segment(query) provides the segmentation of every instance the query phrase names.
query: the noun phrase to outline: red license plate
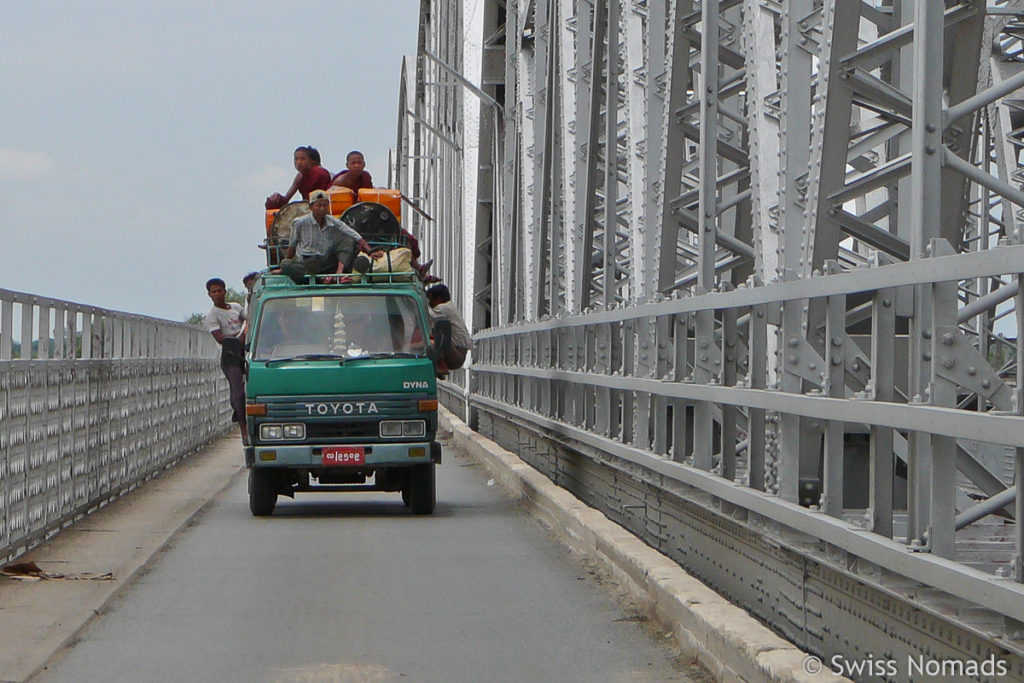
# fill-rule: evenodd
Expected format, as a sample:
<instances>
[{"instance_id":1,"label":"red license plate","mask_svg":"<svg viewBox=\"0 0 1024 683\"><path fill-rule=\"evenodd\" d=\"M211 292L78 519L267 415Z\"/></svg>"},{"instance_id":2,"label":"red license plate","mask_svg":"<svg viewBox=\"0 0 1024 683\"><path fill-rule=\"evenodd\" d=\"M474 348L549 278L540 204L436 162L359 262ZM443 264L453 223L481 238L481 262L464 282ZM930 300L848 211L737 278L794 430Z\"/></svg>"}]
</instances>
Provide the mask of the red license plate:
<instances>
[{"instance_id":1,"label":"red license plate","mask_svg":"<svg viewBox=\"0 0 1024 683\"><path fill-rule=\"evenodd\" d=\"M325 466L346 466L361 465L365 464L365 451L363 446L342 446L340 447L324 447L322 450L322 464Z\"/></svg>"}]
</instances>

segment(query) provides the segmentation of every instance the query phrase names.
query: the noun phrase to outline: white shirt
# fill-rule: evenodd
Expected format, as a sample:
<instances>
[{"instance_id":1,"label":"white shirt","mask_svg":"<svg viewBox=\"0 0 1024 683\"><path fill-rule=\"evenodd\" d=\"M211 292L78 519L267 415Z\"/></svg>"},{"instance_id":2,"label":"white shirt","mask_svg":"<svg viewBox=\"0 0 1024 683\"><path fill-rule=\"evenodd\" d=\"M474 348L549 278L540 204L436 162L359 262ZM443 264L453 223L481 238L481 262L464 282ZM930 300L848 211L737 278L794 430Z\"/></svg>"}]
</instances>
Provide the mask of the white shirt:
<instances>
[{"instance_id":1,"label":"white shirt","mask_svg":"<svg viewBox=\"0 0 1024 683\"><path fill-rule=\"evenodd\" d=\"M224 337L238 337L242 331L243 322L247 319L245 310L239 303L227 302L228 309L223 309L214 305L206 315L204 319L208 332L213 332L219 330Z\"/></svg>"}]
</instances>

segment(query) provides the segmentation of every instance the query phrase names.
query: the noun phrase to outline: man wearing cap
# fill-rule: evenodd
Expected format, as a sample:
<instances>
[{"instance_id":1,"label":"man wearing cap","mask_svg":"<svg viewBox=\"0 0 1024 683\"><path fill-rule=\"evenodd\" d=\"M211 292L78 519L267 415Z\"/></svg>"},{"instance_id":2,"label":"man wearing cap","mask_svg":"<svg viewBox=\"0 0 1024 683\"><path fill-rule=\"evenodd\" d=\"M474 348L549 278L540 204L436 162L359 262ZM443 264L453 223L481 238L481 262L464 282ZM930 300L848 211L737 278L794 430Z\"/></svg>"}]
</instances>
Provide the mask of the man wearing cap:
<instances>
[{"instance_id":1,"label":"man wearing cap","mask_svg":"<svg viewBox=\"0 0 1024 683\"><path fill-rule=\"evenodd\" d=\"M357 246L360 251L370 252L369 245L357 231L329 214L330 200L328 193L322 190L316 190L310 193L309 201L311 213L296 219L293 223L289 246L280 267L280 272L288 276L299 285L305 282L306 276L324 273L343 272L348 269L356 254Z\"/></svg>"}]
</instances>

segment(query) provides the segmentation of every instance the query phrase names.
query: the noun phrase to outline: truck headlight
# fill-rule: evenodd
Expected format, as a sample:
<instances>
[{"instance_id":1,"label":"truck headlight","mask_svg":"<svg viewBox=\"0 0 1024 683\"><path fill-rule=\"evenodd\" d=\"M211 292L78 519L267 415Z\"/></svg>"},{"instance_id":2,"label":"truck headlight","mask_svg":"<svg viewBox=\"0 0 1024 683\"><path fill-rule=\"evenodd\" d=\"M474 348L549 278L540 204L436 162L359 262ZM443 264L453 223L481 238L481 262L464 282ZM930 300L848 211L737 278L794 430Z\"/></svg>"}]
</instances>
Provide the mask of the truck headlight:
<instances>
[{"instance_id":1,"label":"truck headlight","mask_svg":"<svg viewBox=\"0 0 1024 683\"><path fill-rule=\"evenodd\" d=\"M425 421L421 420L410 420L402 422L403 432L403 436L410 437L420 437L425 436Z\"/></svg>"},{"instance_id":2,"label":"truck headlight","mask_svg":"<svg viewBox=\"0 0 1024 683\"><path fill-rule=\"evenodd\" d=\"M380 436L383 438L393 438L402 436L402 421L380 421Z\"/></svg>"},{"instance_id":3,"label":"truck headlight","mask_svg":"<svg viewBox=\"0 0 1024 683\"><path fill-rule=\"evenodd\" d=\"M305 439L306 432L305 425L301 423L293 424L282 424L271 423L260 425L260 439L266 441L297 440Z\"/></svg>"},{"instance_id":4,"label":"truck headlight","mask_svg":"<svg viewBox=\"0 0 1024 683\"><path fill-rule=\"evenodd\" d=\"M283 438L286 440L300 440L305 439L306 431L304 424L298 423L300 424L285 424L283 427Z\"/></svg>"},{"instance_id":5,"label":"truck headlight","mask_svg":"<svg viewBox=\"0 0 1024 683\"><path fill-rule=\"evenodd\" d=\"M425 421L421 420L388 420L380 422L380 437L385 438L418 437L425 436L426 432Z\"/></svg>"},{"instance_id":6,"label":"truck headlight","mask_svg":"<svg viewBox=\"0 0 1024 683\"><path fill-rule=\"evenodd\" d=\"M264 424L260 426L260 439L269 441L274 440L281 440L283 437L283 426L279 424Z\"/></svg>"}]
</instances>

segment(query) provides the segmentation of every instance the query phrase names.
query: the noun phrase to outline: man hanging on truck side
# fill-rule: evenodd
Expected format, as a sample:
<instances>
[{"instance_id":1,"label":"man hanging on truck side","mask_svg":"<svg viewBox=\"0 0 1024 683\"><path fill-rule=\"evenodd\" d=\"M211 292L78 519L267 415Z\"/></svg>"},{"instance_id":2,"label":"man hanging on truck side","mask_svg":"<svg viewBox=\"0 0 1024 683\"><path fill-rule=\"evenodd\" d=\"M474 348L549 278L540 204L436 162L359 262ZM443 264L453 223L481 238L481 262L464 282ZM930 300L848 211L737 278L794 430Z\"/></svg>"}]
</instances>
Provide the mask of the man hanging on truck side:
<instances>
[{"instance_id":1,"label":"man hanging on truck side","mask_svg":"<svg viewBox=\"0 0 1024 683\"><path fill-rule=\"evenodd\" d=\"M472 345L471 337L459 310L451 300L449 288L444 284L437 284L426 290L433 326L434 343L440 355L436 362L436 377L444 379L450 370L461 368Z\"/></svg>"},{"instance_id":2,"label":"man hanging on truck side","mask_svg":"<svg viewBox=\"0 0 1024 683\"><path fill-rule=\"evenodd\" d=\"M246 312L240 304L226 301L226 284L221 278L212 278L206 282L207 293L214 304L204 318L207 329L221 347L221 369L229 383L232 412L232 421L239 423L243 444L248 445L245 417L245 396L243 370L244 366L244 340L243 325L247 318Z\"/></svg>"}]
</instances>

